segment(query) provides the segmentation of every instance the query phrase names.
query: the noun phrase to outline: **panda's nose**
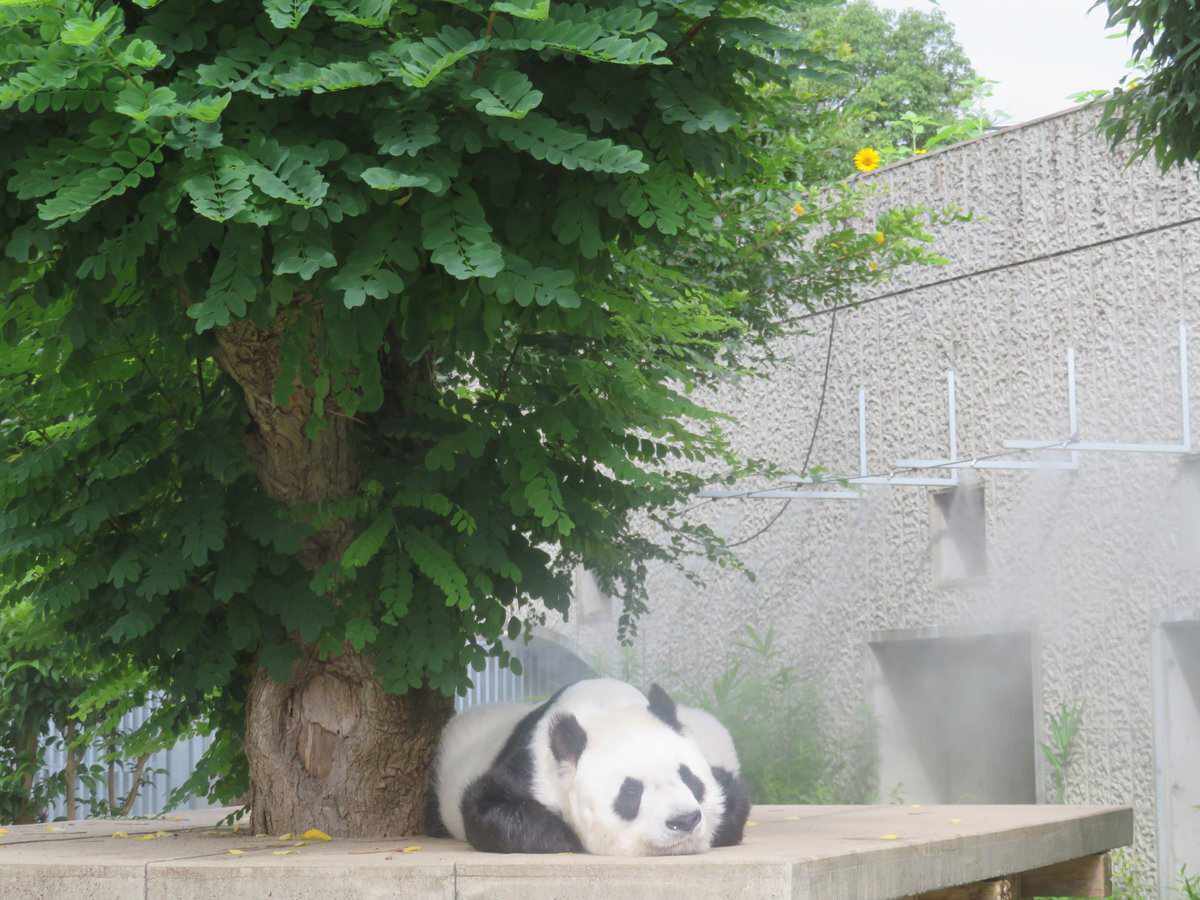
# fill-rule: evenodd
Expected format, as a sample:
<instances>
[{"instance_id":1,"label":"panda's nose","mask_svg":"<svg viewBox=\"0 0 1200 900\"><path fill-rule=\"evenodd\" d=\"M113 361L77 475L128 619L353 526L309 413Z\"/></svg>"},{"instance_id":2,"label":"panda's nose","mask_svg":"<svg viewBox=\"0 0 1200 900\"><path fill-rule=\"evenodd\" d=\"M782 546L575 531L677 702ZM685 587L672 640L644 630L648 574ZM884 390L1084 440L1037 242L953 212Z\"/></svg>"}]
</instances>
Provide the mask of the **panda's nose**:
<instances>
[{"instance_id":1,"label":"panda's nose","mask_svg":"<svg viewBox=\"0 0 1200 900\"><path fill-rule=\"evenodd\" d=\"M685 833L689 833L693 831L700 822L702 815L701 811L697 809L691 812L673 817L667 820L666 824L669 830Z\"/></svg>"}]
</instances>

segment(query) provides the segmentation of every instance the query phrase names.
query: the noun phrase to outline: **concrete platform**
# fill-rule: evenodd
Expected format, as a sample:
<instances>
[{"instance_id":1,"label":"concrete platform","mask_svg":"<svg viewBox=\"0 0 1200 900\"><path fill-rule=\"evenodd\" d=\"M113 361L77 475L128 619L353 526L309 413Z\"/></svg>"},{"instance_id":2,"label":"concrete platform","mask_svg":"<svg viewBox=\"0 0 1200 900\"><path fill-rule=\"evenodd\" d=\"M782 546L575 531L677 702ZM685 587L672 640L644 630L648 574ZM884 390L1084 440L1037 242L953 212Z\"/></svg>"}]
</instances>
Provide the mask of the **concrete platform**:
<instances>
[{"instance_id":1,"label":"concrete platform","mask_svg":"<svg viewBox=\"0 0 1200 900\"><path fill-rule=\"evenodd\" d=\"M153 820L107 820L10 827L0 838L0 899L9 900L193 900L207 897L222 900L333 900L365 898L531 900L659 900L676 897L698 900L734 897L871 900L909 896L1002 877L1097 855L1132 842L1132 811L1126 807L1020 806L774 806L754 808L744 845L689 857L631 859L577 855L503 855L475 853L460 842L420 837L379 841L338 840L293 846L297 841L251 836L215 825L230 810L214 810Z\"/></svg>"}]
</instances>

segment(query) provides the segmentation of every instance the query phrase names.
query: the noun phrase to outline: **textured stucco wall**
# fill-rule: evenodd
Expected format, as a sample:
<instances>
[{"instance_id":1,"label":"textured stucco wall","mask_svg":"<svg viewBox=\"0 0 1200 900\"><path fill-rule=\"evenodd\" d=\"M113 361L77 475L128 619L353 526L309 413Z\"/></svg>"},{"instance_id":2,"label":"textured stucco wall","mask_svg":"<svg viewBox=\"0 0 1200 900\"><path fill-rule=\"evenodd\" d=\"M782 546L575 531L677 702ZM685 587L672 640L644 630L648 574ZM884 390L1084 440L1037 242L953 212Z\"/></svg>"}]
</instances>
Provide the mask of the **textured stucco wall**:
<instances>
[{"instance_id":1,"label":"textured stucco wall","mask_svg":"<svg viewBox=\"0 0 1200 900\"><path fill-rule=\"evenodd\" d=\"M1180 432L1176 346L1178 322L1191 321L1192 422L1200 421L1200 226L1185 225L1029 264L1031 258L1200 216L1200 181L1191 173L1162 176L1150 164L1126 168L1093 132L1096 111L1083 108L881 171L867 181L880 187L879 204L959 205L977 220L943 229L937 246L952 264L905 274L870 295L966 273L979 273L950 285L926 288L838 314L828 395L813 460L834 472L857 473L857 388L867 389L870 469L887 471L895 458L946 455L945 370L956 370L960 454L996 453L1005 439L1067 437L1065 348L1076 348L1081 434L1086 440L1177 440ZM1155 759L1151 648L1155 613L1168 609L1200 612L1200 570L1182 549L1179 458L1086 453L1077 472L980 472L987 499L989 577L940 587L931 575L929 489L875 486L864 502L794 501L771 530L740 550L758 581L701 565L709 587L699 592L673 570L657 570L651 584L652 609L636 649L644 677L705 684L728 661L729 641L743 624L776 625L791 661L827 684L832 719L847 729L877 675L870 635L893 629L1032 629L1037 735L1044 735L1046 715L1064 701L1085 702L1081 745L1069 779L1068 802L1134 804L1137 847L1148 872L1155 854ZM715 402L738 418L738 448L798 468L812 432L830 320L813 319L811 334L791 340L786 363L768 379L731 386ZM721 500L693 513L733 540L751 534L778 511L781 500ZM593 653L612 635L612 619L594 612L587 623L566 626Z\"/></svg>"}]
</instances>

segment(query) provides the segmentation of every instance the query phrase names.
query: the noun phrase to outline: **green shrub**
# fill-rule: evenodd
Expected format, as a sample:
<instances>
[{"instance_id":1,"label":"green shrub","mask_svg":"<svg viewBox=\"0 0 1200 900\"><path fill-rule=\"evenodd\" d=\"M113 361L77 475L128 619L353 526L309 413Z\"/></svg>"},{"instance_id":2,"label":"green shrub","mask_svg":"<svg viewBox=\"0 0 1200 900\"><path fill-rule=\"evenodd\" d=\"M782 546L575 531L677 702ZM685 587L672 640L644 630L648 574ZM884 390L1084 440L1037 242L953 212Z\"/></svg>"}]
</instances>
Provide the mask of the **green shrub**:
<instances>
[{"instance_id":1,"label":"green shrub","mask_svg":"<svg viewBox=\"0 0 1200 900\"><path fill-rule=\"evenodd\" d=\"M799 677L793 666L783 665L773 626L762 633L747 625L733 657L707 693L687 697L688 702L710 711L729 729L739 753L742 769L755 803L786 803L809 804L874 802L878 795L876 725L868 708L860 706L852 732L838 740L833 737L825 710L824 693L819 682Z\"/></svg>"}]
</instances>

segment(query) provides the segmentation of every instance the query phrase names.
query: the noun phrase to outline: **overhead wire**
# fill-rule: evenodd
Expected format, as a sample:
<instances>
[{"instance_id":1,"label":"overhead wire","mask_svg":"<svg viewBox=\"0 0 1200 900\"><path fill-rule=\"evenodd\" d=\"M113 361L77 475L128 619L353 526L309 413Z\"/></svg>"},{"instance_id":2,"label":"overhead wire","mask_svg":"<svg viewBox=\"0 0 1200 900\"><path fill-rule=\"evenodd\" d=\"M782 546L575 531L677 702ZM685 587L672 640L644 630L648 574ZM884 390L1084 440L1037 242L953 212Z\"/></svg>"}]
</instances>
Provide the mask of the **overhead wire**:
<instances>
[{"instance_id":1,"label":"overhead wire","mask_svg":"<svg viewBox=\"0 0 1200 900\"><path fill-rule=\"evenodd\" d=\"M821 388L809 442L801 469L801 477L807 473L820 427L828 389L836 322L836 312L831 316ZM770 529L780 518L793 501L789 497L766 524L747 537L725 545L730 549L749 543Z\"/></svg>"},{"instance_id":2,"label":"overhead wire","mask_svg":"<svg viewBox=\"0 0 1200 900\"><path fill-rule=\"evenodd\" d=\"M896 290L861 300L831 306L794 317L794 321L803 321L844 310L857 309L869 304L924 290L956 283L967 279L1009 270L1034 263L1047 261L1076 253L1146 236L1175 228L1200 223L1200 215L1186 219L1080 245L988 267Z\"/></svg>"}]
</instances>

